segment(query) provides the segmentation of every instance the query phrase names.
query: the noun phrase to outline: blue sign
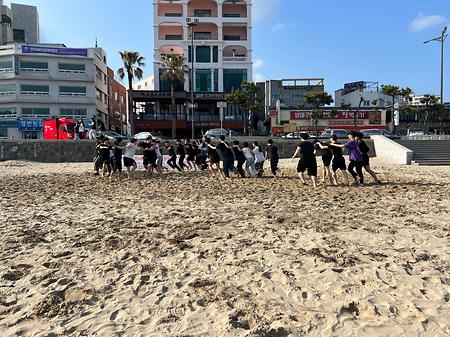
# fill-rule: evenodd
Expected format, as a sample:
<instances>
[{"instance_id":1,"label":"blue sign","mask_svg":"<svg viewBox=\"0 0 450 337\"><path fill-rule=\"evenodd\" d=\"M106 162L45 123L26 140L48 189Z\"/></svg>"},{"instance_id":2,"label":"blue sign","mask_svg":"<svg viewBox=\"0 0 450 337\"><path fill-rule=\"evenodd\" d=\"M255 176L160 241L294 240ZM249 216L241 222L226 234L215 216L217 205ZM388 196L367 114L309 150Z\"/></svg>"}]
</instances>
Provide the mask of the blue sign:
<instances>
[{"instance_id":1,"label":"blue sign","mask_svg":"<svg viewBox=\"0 0 450 337\"><path fill-rule=\"evenodd\" d=\"M19 127L18 125L19 131L38 131L42 129L42 120L19 120Z\"/></svg>"},{"instance_id":2,"label":"blue sign","mask_svg":"<svg viewBox=\"0 0 450 337\"><path fill-rule=\"evenodd\" d=\"M18 127L18 123L17 120L13 120L15 121L0 121L0 128L16 128Z\"/></svg>"},{"instance_id":3,"label":"blue sign","mask_svg":"<svg viewBox=\"0 0 450 337\"><path fill-rule=\"evenodd\" d=\"M49 54L63 56L82 56L87 57L88 55L88 50L86 49L64 48L60 48L40 46L36 46L22 45L22 53L29 54Z\"/></svg>"}]
</instances>

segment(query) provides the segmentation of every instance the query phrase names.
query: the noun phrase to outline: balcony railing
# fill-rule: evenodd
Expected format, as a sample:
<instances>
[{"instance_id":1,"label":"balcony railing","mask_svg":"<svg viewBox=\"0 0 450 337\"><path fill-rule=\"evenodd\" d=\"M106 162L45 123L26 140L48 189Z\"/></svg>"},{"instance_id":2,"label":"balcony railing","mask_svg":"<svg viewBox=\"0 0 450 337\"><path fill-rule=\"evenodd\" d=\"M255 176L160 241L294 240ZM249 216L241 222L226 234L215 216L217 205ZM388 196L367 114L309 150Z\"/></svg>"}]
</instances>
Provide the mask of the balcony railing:
<instances>
[{"instance_id":1,"label":"balcony railing","mask_svg":"<svg viewBox=\"0 0 450 337\"><path fill-rule=\"evenodd\" d=\"M163 39L168 40L181 40L183 39L182 35L165 35L165 38Z\"/></svg>"},{"instance_id":2,"label":"balcony railing","mask_svg":"<svg viewBox=\"0 0 450 337\"><path fill-rule=\"evenodd\" d=\"M163 16L168 17L181 17L184 15L181 13L165 13L165 15Z\"/></svg>"},{"instance_id":3,"label":"balcony railing","mask_svg":"<svg viewBox=\"0 0 450 337\"><path fill-rule=\"evenodd\" d=\"M247 57L245 56L224 56L223 59L223 61L228 62L240 62L247 61Z\"/></svg>"}]
</instances>

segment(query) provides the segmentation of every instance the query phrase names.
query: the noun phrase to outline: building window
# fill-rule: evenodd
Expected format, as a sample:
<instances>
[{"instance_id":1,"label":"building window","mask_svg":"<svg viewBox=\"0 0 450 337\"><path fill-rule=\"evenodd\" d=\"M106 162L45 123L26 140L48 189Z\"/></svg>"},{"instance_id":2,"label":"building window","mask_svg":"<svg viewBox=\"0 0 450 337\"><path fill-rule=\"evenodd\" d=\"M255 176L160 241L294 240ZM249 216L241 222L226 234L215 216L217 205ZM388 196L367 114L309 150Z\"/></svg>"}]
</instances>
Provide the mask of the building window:
<instances>
[{"instance_id":1,"label":"building window","mask_svg":"<svg viewBox=\"0 0 450 337\"><path fill-rule=\"evenodd\" d=\"M87 109L85 108L61 108L60 111L60 116L62 117L78 119L86 118L87 116Z\"/></svg>"},{"instance_id":2,"label":"building window","mask_svg":"<svg viewBox=\"0 0 450 337\"><path fill-rule=\"evenodd\" d=\"M211 51L210 47L205 47L201 46L196 48L196 62L201 63L210 63L211 61Z\"/></svg>"},{"instance_id":3,"label":"building window","mask_svg":"<svg viewBox=\"0 0 450 337\"><path fill-rule=\"evenodd\" d=\"M60 86L59 88L59 92L60 96L81 96L85 97L87 94L86 87L66 86Z\"/></svg>"},{"instance_id":4,"label":"building window","mask_svg":"<svg viewBox=\"0 0 450 337\"><path fill-rule=\"evenodd\" d=\"M45 117L50 117L50 109L48 108L22 108L21 113L22 111L22 117L32 118Z\"/></svg>"},{"instance_id":5,"label":"building window","mask_svg":"<svg viewBox=\"0 0 450 337\"><path fill-rule=\"evenodd\" d=\"M219 47L215 46L213 48L213 63L218 63L218 48Z\"/></svg>"},{"instance_id":6,"label":"building window","mask_svg":"<svg viewBox=\"0 0 450 337\"><path fill-rule=\"evenodd\" d=\"M7 61L5 62L0 62L0 73L10 72L14 72L13 65L12 61Z\"/></svg>"},{"instance_id":7,"label":"building window","mask_svg":"<svg viewBox=\"0 0 450 337\"><path fill-rule=\"evenodd\" d=\"M17 109L14 107L7 107L5 108L0 108L0 118L5 119L10 119L8 118L15 119L17 118Z\"/></svg>"},{"instance_id":8,"label":"building window","mask_svg":"<svg viewBox=\"0 0 450 337\"><path fill-rule=\"evenodd\" d=\"M44 62L21 61L20 61L20 67L21 71L28 72L47 72L48 70L48 63Z\"/></svg>"},{"instance_id":9,"label":"building window","mask_svg":"<svg viewBox=\"0 0 450 337\"><path fill-rule=\"evenodd\" d=\"M238 13L225 13L224 12L223 17L228 18L239 18L242 16Z\"/></svg>"},{"instance_id":10,"label":"building window","mask_svg":"<svg viewBox=\"0 0 450 337\"><path fill-rule=\"evenodd\" d=\"M102 101L102 92L98 89L96 89L96 98L98 101Z\"/></svg>"},{"instance_id":11,"label":"building window","mask_svg":"<svg viewBox=\"0 0 450 337\"><path fill-rule=\"evenodd\" d=\"M99 81L102 81L103 77L103 73L100 68L96 67L96 76Z\"/></svg>"},{"instance_id":12,"label":"building window","mask_svg":"<svg viewBox=\"0 0 450 337\"><path fill-rule=\"evenodd\" d=\"M48 96L49 94L49 86L43 85L21 85L21 94L24 95L31 95L44 96Z\"/></svg>"},{"instance_id":13,"label":"building window","mask_svg":"<svg viewBox=\"0 0 450 337\"><path fill-rule=\"evenodd\" d=\"M25 31L22 29L13 29L13 38L14 42L23 43L25 42Z\"/></svg>"},{"instance_id":14,"label":"building window","mask_svg":"<svg viewBox=\"0 0 450 337\"><path fill-rule=\"evenodd\" d=\"M194 39L197 40L211 40L211 32L194 32Z\"/></svg>"},{"instance_id":15,"label":"building window","mask_svg":"<svg viewBox=\"0 0 450 337\"><path fill-rule=\"evenodd\" d=\"M196 71L196 82L195 80L196 85L195 88L196 92L212 92L212 87L211 83L212 81L211 70L209 69L199 69L197 70Z\"/></svg>"},{"instance_id":16,"label":"building window","mask_svg":"<svg viewBox=\"0 0 450 337\"><path fill-rule=\"evenodd\" d=\"M165 35L165 40L182 40L182 35Z\"/></svg>"},{"instance_id":17,"label":"building window","mask_svg":"<svg viewBox=\"0 0 450 337\"><path fill-rule=\"evenodd\" d=\"M240 41L241 39L240 35L224 35L224 41Z\"/></svg>"},{"instance_id":18,"label":"building window","mask_svg":"<svg viewBox=\"0 0 450 337\"><path fill-rule=\"evenodd\" d=\"M8 129L6 128L0 128L0 139L4 139L8 138Z\"/></svg>"},{"instance_id":19,"label":"building window","mask_svg":"<svg viewBox=\"0 0 450 337\"><path fill-rule=\"evenodd\" d=\"M219 92L219 73L218 69L214 69L214 92Z\"/></svg>"},{"instance_id":20,"label":"building window","mask_svg":"<svg viewBox=\"0 0 450 337\"><path fill-rule=\"evenodd\" d=\"M73 64L59 63L59 72L62 73L82 74L86 73L86 66L83 64Z\"/></svg>"},{"instance_id":21,"label":"building window","mask_svg":"<svg viewBox=\"0 0 450 337\"><path fill-rule=\"evenodd\" d=\"M165 17L181 17L184 15L181 13L174 13L166 12L165 15Z\"/></svg>"},{"instance_id":22,"label":"building window","mask_svg":"<svg viewBox=\"0 0 450 337\"><path fill-rule=\"evenodd\" d=\"M194 17L211 17L212 15L211 10L197 9L195 10L194 11Z\"/></svg>"},{"instance_id":23,"label":"building window","mask_svg":"<svg viewBox=\"0 0 450 337\"><path fill-rule=\"evenodd\" d=\"M164 73L165 69L161 68L163 69L160 69L159 80L160 78L160 91L171 91L171 85L170 81L162 79L162 74ZM176 84L175 90L176 92L180 92L184 91L184 82L177 81Z\"/></svg>"},{"instance_id":24,"label":"building window","mask_svg":"<svg viewBox=\"0 0 450 337\"><path fill-rule=\"evenodd\" d=\"M232 89L237 89L241 88L242 84L242 83L247 81L247 70L245 69L224 69L223 71L224 83L224 91L227 92L231 92Z\"/></svg>"},{"instance_id":25,"label":"building window","mask_svg":"<svg viewBox=\"0 0 450 337\"><path fill-rule=\"evenodd\" d=\"M4 85L0 85L0 96L16 95L16 85L14 84L8 84Z\"/></svg>"}]
</instances>

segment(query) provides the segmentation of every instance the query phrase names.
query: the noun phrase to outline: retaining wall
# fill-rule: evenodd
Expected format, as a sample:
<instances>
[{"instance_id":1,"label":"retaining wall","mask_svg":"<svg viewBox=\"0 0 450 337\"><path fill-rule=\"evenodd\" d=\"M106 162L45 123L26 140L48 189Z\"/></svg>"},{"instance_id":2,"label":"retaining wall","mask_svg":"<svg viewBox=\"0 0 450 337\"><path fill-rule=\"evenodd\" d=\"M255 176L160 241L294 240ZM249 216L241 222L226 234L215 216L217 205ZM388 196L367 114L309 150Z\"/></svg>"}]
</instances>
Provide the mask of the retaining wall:
<instances>
[{"instance_id":1,"label":"retaining wall","mask_svg":"<svg viewBox=\"0 0 450 337\"><path fill-rule=\"evenodd\" d=\"M393 163L403 165L410 165L411 163L413 152L407 148L390 139L386 137L377 135L371 137L376 147L377 151L377 156L385 159Z\"/></svg>"},{"instance_id":2,"label":"retaining wall","mask_svg":"<svg viewBox=\"0 0 450 337\"><path fill-rule=\"evenodd\" d=\"M11 160L22 160L49 163L76 162L91 162L95 154L95 142L87 140L74 140L70 141L58 140L22 140L18 141L6 140L0 140L0 161ZM290 158L294 153L299 143L299 140L281 139L274 138L274 142L279 148L281 158ZM256 139L263 148L269 138L264 137L245 138L243 137L238 140L242 143L246 141L251 144ZM369 155L375 157L375 150L373 140L365 140L371 150Z\"/></svg>"}]
</instances>

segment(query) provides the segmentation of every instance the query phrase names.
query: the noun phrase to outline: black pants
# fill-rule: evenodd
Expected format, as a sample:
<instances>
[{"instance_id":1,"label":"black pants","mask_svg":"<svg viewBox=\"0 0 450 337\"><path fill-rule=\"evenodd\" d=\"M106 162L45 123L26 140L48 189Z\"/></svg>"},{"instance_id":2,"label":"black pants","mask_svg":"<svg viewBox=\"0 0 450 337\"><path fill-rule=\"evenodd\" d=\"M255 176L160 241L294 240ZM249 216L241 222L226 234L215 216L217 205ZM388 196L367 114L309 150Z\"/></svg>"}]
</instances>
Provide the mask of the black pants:
<instances>
[{"instance_id":1,"label":"black pants","mask_svg":"<svg viewBox=\"0 0 450 337\"><path fill-rule=\"evenodd\" d=\"M187 169L187 165L185 165L184 161L186 157L185 155L180 155L178 165L181 169L184 169L186 167Z\"/></svg>"},{"instance_id":2,"label":"black pants","mask_svg":"<svg viewBox=\"0 0 450 337\"><path fill-rule=\"evenodd\" d=\"M234 166L234 157L232 156L228 156L230 157L226 157L222 158L223 164L223 170L225 177L229 178L230 177L229 172L237 172L237 170Z\"/></svg>"},{"instance_id":3,"label":"black pants","mask_svg":"<svg viewBox=\"0 0 450 337\"><path fill-rule=\"evenodd\" d=\"M245 178L245 172L243 168L243 164L244 165L246 161L245 160L243 161L238 160L237 162L237 166L236 167L238 172L242 178Z\"/></svg>"},{"instance_id":4,"label":"black pants","mask_svg":"<svg viewBox=\"0 0 450 337\"><path fill-rule=\"evenodd\" d=\"M277 174L278 169L279 170L278 166L279 160L278 158L272 158L270 159L271 171L274 176L278 175Z\"/></svg>"},{"instance_id":5,"label":"black pants","mask_svg":"<svg viewBox=\"0 0 450 337\"><path fill-rule=\"evenodd\" d=\"M167 161L167 165L173 169L177 169L178 171L182 171L182 170L179 166L176 161L178 159L175 157L169 157L171 158Z\"/></svg>"},{"instance_id":6,"label":"black pants","mask_svg":"<svg viewBox=\"0 0 450 337\"><path fill-rule=\"evenodd\" d=\"M207 168L206 162L207 160L207 156L199 155L195 157L197 158L196 159L195 162L198 167L202 170L208 169Z\"/></svg>"},{"instance_id":7,"label":"black pants","mask_svg":"<svg viewBox=\"0 0 450 337\"><path fill-rule=\"evenodd\" d=\"M362 168L363 168L363 164L362 162L354 161L350 161L348 168L349 173L350 173L355 180L356 180L359 175L360 181L360 183L364 183L364 178ZM356 168L356 173L355 173L354 169Z\"/></svg>"}]
</instances>

